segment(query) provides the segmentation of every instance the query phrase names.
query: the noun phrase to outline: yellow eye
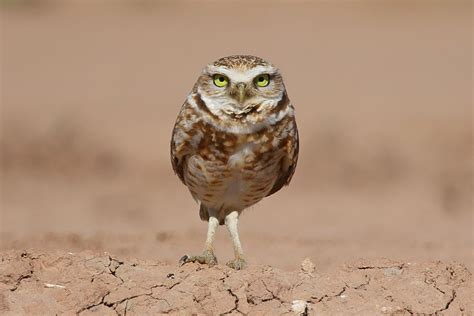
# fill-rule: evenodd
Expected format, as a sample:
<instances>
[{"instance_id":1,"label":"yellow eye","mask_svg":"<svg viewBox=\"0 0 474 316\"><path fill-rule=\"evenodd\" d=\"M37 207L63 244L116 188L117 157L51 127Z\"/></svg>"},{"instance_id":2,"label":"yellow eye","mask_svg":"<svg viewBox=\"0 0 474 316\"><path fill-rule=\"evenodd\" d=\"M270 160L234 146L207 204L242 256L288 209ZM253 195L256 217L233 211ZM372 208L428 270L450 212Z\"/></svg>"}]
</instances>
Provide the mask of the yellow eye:
<instances>
[{"instance_id":1,"label":"yellow eye","mask_svg":"<svg viewBox=\"0 0 474 316\"><path fill-rule=\"evenodd\" d=\"M267 87L270 82L270 76L267 74L263 74L258 76L254 79L255 84L259 87Z\"/></svg>"},{"instance_id":2,"label":"yellow eye","mask_svg":"<svg viewBox=\"0 0 474 316\"><path fill-rule=\"evenodd\" d=\"M213 80L214 84L218 87L224 87L228 85L229 81L227 77L223 75L219 74L217 74L213 76Z\"/></svg>"}]
</instances>

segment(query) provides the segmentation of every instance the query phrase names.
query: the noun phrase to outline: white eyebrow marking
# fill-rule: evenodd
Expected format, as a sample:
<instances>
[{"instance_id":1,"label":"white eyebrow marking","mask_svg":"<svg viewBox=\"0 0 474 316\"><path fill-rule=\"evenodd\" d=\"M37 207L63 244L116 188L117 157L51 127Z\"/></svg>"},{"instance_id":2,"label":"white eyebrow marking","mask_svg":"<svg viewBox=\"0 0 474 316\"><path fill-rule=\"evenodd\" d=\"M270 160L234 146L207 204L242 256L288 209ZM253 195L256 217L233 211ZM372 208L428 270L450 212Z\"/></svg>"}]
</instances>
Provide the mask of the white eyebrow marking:
<instances>
[{"instance_id":1,"label":"white eyebrow marking","mask_svg":"<svg viewBox=\"0 0 474 316\"><path fill-rule=\"evenodd\" d=\"M278 71L275 68L270 66L258 66L250 70L246 70L230 69L223 67L217 67L212 65L207 67L207 71L211 73L217 73L225 75L233 82L247 82L251 81L258 75L263 73L272 75Z\"/></svg>"}]
</instances>

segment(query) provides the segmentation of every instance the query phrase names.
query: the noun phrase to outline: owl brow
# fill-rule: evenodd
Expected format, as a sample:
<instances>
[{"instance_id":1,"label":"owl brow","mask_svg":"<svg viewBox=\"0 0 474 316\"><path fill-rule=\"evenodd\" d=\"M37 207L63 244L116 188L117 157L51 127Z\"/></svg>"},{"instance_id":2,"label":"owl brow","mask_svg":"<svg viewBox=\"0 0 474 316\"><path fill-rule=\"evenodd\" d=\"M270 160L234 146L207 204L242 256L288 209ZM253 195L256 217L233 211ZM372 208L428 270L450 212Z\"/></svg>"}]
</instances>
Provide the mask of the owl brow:
<instances>
[{"instance_id":1,"label":"owl brow","mask_svg":"<svg viewBox=\"0 0 474 316\"><path fill-rule=\"evenodd\" d=\"M229 77L227 75L220 72L214 72L216 73L211 73L209 74L211 78L212 78L216 76L221 76L227 78Z\"/></svg>"},{"instance_id":2,"label":"owl brow","mask_svg":"<svg viewBox=\"0 0 474 316\"><path fill-rule=\"evenodd\" d=\"M217 67L213 65L210 65L206 70L207 73L213 75L217 73L218 74L223 74L229 78L234 74L239 75L243 72L236 69L225 67ZM265 74L274 75L278 73L278 69L272 66L261 66L261 65L245 70L246 71L244 72L254 76L252 78L258 75Z\"/></svg>"},{"instance_id":3,"label":"owl brow","mask_svg":"<svg viewBox=\"0 0 474 316\"><path fill-rule=\"evenodd\" d=\"M277 76L277 72L262 70L264 71L258 72L243 73L230 71L227 73L223 73L230 79L228 80L246 81L250 81L255 80L255 78L263 74L267 74L271 78Z\"/></svg>"}]
</instances>

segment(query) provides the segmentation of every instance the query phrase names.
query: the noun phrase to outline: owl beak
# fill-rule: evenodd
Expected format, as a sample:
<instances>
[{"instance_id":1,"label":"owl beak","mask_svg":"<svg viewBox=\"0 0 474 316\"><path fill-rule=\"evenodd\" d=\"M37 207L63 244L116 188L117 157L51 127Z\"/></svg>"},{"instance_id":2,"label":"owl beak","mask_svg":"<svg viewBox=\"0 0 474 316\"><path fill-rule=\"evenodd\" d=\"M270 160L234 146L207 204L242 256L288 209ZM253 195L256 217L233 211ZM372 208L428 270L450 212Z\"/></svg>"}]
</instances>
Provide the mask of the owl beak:
<instances>
[{"instance_id":1,"label":"owl beak","mask_svg":"<svg viewBox=\"0 0 474 316\"><path fill-rule=\"evenodd\" d=\"M246 88L245 84L241 82L242 83L237 83L236 88L237 86L237 92L238 101L242 104L244 102L246 95Z\"/></svg>"}]
</instances>

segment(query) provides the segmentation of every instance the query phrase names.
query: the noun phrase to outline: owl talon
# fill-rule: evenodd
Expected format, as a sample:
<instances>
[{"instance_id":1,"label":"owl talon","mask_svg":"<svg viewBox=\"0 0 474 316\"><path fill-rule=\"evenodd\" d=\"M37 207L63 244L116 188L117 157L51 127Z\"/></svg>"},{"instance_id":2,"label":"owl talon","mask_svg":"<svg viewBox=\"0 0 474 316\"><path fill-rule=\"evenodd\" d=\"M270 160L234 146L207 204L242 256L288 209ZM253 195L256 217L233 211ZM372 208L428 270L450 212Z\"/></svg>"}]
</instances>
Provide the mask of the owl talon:
<instances>
[{"instance_id":1,"label":"owl talon","mask_svg":"<svg viewBox=\"0 0 474 316\"><path fill-rule=\"evenodd\" d=\"M242 258L237 258L233 260L232 260L227 263L227 266L235 270L240 270L244 269L247 265L246 261Z\"/></svg>"},{"instance_id":2,"label":"owl talon","mask_svg":"<svg viewBox=\"0 0 474 316\"><path fill-rule=\"evenodd\" d=\"M210 251L206 250L202 255L196 256L192 256L184 255L179 261L179 266L182 266L187 263L193 262L197 262L201 264L207 264L208 266L212 266L217 265L217 259L214 255L212 251Z\"/></svg>"},{"instance_id":3,"label":"owl talon","mask_svg":"<svg viewBox=\"0 0 474 316\"><path fill-rule=\"evenodd\" d=\"M179 266L183 266L185 263L189 262L188 259L189 261L189 257L188 255L184 255L180 258L179 262Z\"/></svg>"}]
</instances>

